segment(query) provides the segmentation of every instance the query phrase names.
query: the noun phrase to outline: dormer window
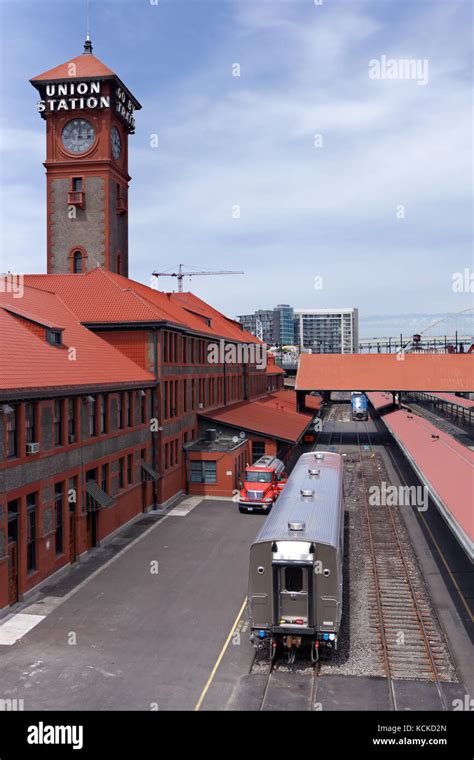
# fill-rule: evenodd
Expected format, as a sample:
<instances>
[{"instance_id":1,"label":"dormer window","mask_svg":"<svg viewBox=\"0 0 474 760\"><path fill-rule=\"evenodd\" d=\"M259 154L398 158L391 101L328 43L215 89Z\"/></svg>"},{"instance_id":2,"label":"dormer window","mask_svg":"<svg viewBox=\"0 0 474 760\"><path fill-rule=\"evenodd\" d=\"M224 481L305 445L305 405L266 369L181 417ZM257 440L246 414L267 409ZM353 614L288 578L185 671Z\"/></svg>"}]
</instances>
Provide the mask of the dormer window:
<instances>
[{"instance_id":1,"label":"dormer window","mask_svg":"<svg viewBox=\"0 0 474 760\"><path fill-rule=\"evenodd\" d=\"M54 345L62 345L62 331L54 329L48 329L46 335L48 342Z\"/></svg>"}]
</instances>

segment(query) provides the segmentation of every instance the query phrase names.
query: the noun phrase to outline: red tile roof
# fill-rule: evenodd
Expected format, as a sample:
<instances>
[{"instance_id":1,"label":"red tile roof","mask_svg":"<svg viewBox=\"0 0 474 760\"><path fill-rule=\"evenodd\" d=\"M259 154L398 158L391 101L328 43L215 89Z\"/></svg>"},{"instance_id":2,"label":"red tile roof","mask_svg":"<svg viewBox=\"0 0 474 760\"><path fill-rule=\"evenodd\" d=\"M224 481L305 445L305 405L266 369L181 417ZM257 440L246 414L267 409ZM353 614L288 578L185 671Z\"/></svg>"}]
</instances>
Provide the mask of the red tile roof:
<instances>
[{"instance_id":1,"label":"red tile roof","mask_svg":"<svg viewBox=\"0 0 474 760\"><path fill-rule=\"evenodd\" d=\"M456 405L460 406L466 409L474 409L474 400L461 397L448 393L434 393L430 394L437 398L443 401Z\"/></svg>"},{"instance_id":2,"label":"red tile roof","mask_svg":"<svg viewBox=\"0 0 474 760\"><path fill-rule=\"evenodd\" d=\"M280 374L286 374L285 370L278 365L275 361L275 356L269 352L267 355L267 365L266 370L267 374L271 375Z\"/></svg>"},{"instance_id":3,"label":"red tile roof","mask_svg":"<svg viewBox=\"0 0 474 760\"><path fill-rule=\"evenodd\" d=\"M0 321L3 359L0 366L0 390L3 395L12 390L17 398L20 390L56 389L74 386L151 385L154 381L153 375L140 367L106 342L79 323L77 318L58 296L52 293L25 286L22 298L15 298L12 293L0 292ZM29 330L14 314L44 325L62 328L62 346L55 346ZM67 349L76 349L74 354Z\"/></svg>"},{"instance_id":4,"label":"red tile roof","mask_svg":"<svg viewBox=\"0 0 474 760\"><path fill-rule=\"evenodd\" d=\"M425 477L430 489L438 499L444 509L444 515L460 538L468 552L474 559L474 509L474 452L467 448L420 416L410 413L406 410L400 410L384 415L383 421L397 439L414 466Z\"/></svg>"},{"instance_id":5,"label":"red tile roof","mask_svg":"<svg viewBox=\"0 0 474 760\"><path fill-rule=\"evenodd\" d=\"M213 420L216 424L229 425L249 432L263 435L287 442L296 443L301 437L312 420L312 414L296 412L296 394L291 391L282 391L258 400L242 402L211 412L199 416ZM293 399L287 399L279 394L292 394ZM292 410L293 401L295 405Z\"/></svg>"},{"instance_id":6,"label":"red tile roof","mask_svg":"<svg viewBox=\"0 0 474 760\"><path fill-rule=\"evenodd\" d=\"M95 78L93 77L101 78L115 76L114 72L97 58L92 54L84 53L66 62L48 70L32 78L30 83L65 80L71 80L71 71L74 71L73 78L78 79Z\"/></svg>"},{"instance_id":7,"label":"red tile roof","mask_svg":"<svg viewBox=\"0 0 474 760\"><path fill-rule=\"evenodd\" d=\"M403 359L397 359L397 354L337 354L320 354L316 355L304 354L300 356L295 388L299 390L335 390L348 391L356 389L364 391L460 391L474 391L474 356L465 354L414 354L406 353Z\"/></svg>"},{"instance_id":8,"label":"red tile roof","mask_svg":"<svg viewBox=\"0 0 474 760\"><path fill-rule=\"evenodd\" d=\"M273 392L263 399L259 399L260 403L272 404L278 407L283 407L295 412L297 411L297 395L295 391L288 389L281 389L283 390ZM306 414L310 413L310 411L318 411L321 406L321 398L308 395L305 399L305 405L307 410Z\"/></svg>"},{"instance_id":9,"label":"red tile roof","mask_svg":"<svg viewBox=\"0 0 474 760\"><path fill-rule=\"evenodd\" d=\"M393 404L393 397L391 393L381 392L368 392L366 395L374 409L378 410Z\"/></svg>"},{"instance_id":10,"label":"red tile roof","mask_svg":"<svg viewBox=\"0 0 474 760\"><path fill-rule=\"evenodd\" d=\"M114 273L109 272L98 267L84 274L44 275L25 275L26 284L57 293L84 324L113 323L166 322L193 332L245 343L261 343L256 337L239 328L239 325L191 294L187 293L176 294L164 293ZM205 319L211 319L210 327Z\"/></svg>"}]
</instances>

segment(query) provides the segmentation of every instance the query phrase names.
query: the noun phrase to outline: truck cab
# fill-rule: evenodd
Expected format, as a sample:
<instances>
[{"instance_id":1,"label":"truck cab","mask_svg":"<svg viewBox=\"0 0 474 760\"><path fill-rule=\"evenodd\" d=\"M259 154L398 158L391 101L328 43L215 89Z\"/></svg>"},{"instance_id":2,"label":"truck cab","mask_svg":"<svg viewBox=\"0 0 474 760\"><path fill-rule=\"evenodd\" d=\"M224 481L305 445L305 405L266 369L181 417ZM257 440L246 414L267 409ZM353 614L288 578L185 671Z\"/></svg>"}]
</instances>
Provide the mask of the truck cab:
<instances>
[{"instance_id":1,"label":"truck cab","mask_svg":"<svg viewBox=\"0 0 474 760\"><path fill-rule=\"evenodd\" d=\"M278 458L270 456L263 456L253 464L246 467L239 496L239 512L259 512L268 513L286 484L287 475L284 470L284 464Z\"/></svg>"}]
</instances>

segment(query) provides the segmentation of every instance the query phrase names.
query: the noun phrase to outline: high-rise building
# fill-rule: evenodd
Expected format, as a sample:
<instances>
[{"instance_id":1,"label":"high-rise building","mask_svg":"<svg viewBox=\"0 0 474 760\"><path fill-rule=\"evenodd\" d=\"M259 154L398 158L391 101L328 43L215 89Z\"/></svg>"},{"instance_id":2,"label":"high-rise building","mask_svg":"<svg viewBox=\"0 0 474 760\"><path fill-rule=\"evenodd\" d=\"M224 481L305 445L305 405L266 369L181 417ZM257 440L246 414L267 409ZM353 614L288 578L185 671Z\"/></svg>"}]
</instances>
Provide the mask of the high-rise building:
<instances>
[{"instance_id":1,"label":"high-rise building","mask_svg":"<svg viewBox=\"0 0 474 760\"><path fill-rule=\"evenodd\" d=\"M313 353L358 353L358 308L344 308L342 309L294 309L295 343L302 349L309 350Z\"/></svg>"},{"instance_id":2,"label":"high-rise building","mask_svg":"<svg viewBox=\"0 0 474 760\"><path fill-rule=\"evenodd\" d=\"M293 308L287 304L279 304L275 308L268 310L259 309L252 314L238 316L237 318L242 325L244 329L261 338L269 345L294 345L294 319Z\"/></svg>"},{"instance_id":3,"label":"high-rise building","mask_svg":"<svg viewBox=\"0 0 474 760\"><path fill-rule=\"evenodd\" d=\"M243 329L260 338L269 345L273 345L274 341L274 314L273 310L264 310L260 309L251 314L238 316L237 320L243 325Z\"/></svg>"},{"instance_id":4,"label":"high-rise building","mask_svg":"<svg viewBox=\"0 0 474 760\"><path fill-rule=\"evenodd\" d=\"M281 346L294 344L294 308L287 304L278 304L273 310L273 335L275 344Z\"/></svg>"}]
</instances>

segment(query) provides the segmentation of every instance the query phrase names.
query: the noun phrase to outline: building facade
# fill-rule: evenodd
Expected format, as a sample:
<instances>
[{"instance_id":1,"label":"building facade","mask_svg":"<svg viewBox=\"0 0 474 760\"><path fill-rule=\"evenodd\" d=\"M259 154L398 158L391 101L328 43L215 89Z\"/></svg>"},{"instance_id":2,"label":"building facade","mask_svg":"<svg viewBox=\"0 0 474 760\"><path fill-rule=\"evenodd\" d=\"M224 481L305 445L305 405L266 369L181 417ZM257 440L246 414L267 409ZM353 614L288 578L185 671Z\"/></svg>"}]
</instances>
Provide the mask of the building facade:
<instances>
[{"instance_id":1,"label":"building facade","mask_svg":"<svg viewBox=\"0 0 474 760\"><path fill-rule=\"evenodd\" d=\"M96 58L87 44L84 54L32 80L42 96L38 109L47 122L47 274L21 276L21 288L14 290L6 275L0 291L0 324L2 331L0 374L0 612L8 610L57 572L62 570L145 511L171 505L183 493L230 495L246 462L258 453L274 453L280 448L287 459L311 422L312 413L297 413L294 393L283 391L283 370L266 357L262 341L191 293L163 293L122 276L128 267L128 227L125 204L117 204L118 184L125 193L128 186L127 137L134 130L133 111L139 106L115 74ZM237 409L234 420L240 430L226 442L226 430L236 430L216 415ZM218 441L210 448L205 443L208 429L218 427ZM73 182L82 177L82 186Z\"/></svg>"},{"instance_id":2,"label":"building facade","mask_svg":"<svg viewBox=\"0 0 474 760\"><path fill-rule=\"evenodd\" d=\"M294 308L287 304L279 304L273 309L274 317L274 345L281 346L294 345L295 340L294 335Z\"/></svg>"},{"instance_id":3,"label":"building facade","mask_svg":"<svg viewBox=\"0 0 474 760\"><path fill-rule=\"evenodd\" d=\"M267 345L271 346L294 345L294 315L293 308L287 304L281 304L270 310L257 310L252 314L238 316L237 318L245 330L261 338Z\"/></svg>"},{"instance_id":4,"label":"building facade","mask_svg":"<svg viewBox=\"0 0 474 760\"><path fill-rule=\"evenodd\" d=\"M358 308L345 308L343 309L295 309L294 313L295 335L295 341L299 348L314 353L335 353L339 354L358 353L359 344L358 333Z\"/></svg>"}]
</instances>

